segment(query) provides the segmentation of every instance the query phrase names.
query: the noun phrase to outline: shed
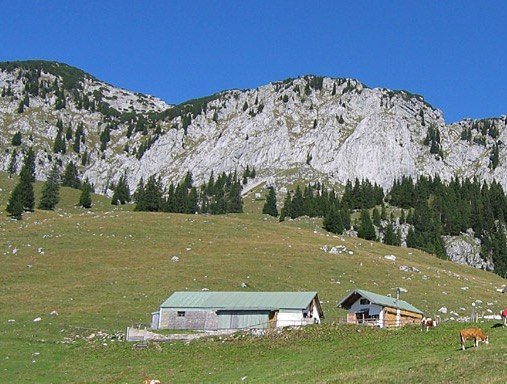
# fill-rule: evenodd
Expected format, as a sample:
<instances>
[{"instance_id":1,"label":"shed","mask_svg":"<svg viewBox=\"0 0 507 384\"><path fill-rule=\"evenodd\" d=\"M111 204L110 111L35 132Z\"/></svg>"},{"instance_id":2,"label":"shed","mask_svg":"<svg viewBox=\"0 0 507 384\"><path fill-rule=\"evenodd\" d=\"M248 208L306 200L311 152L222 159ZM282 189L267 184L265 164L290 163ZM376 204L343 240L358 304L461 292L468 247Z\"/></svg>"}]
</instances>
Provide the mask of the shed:
<instances>
[{"instance_id":1,"label":"shed","mask_svg":"<svg viewBox=\"0 0 507 384\"><path fill-rule=\"evenodd\" d=\"M190 329L207 330L257 328L271 328L287 326L297 326L318 323L324 316L318 297L317 292L222 292L204 291L194 292L185 291L181 292L175 292L161 304L159 311L152 314L152 329Z\"/></svg>"},{"instance_id":2,"label":"shed","mask_svg":"<svg viewBox=\"0 0 507 384\"><path fill-rule=\"evenodd\" d=\"M347 294L338 304L337 306L348 310L347 319L347 323L361 323L368 324L382 328L387 327L395 327L407 324L420 324L424 313L404 300L378 294L364 290L356 289Z\"/></svg>"}]
</instances>

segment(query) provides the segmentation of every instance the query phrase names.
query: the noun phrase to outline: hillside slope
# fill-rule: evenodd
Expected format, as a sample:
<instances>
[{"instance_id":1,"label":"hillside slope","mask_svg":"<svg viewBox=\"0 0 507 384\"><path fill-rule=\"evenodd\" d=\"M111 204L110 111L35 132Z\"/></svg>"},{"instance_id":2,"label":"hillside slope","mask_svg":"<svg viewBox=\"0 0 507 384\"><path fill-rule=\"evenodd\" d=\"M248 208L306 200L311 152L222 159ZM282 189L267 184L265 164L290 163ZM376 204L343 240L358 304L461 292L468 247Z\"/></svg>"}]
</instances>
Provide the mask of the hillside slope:
<instances>
[{"instance_id":1,"label":"hillside slope","mask_svg":"<svg viewBox=\"0 0 507 384\"><path fill-rule=\"evenodd\" d=\"M247 375L250 382L262 382L274 378L281 382L309 382L318 373L323 382L352 381L370 382L394 375L400 378L425 378L431 381L452 380L448 369L453 366L453 373L498 382L502 374L505 335L491 323L480 324L492 338L492 345L460 352L457 339L459 326L447 320L470 316L472 312L483 314L497 313L506 304L504 295L497 291L506 280L494 274L445 261L416 250L393 247L357 239L332 236L320 229L320 221L303 219L282 223L257 214L209 216L134 212L98 203L91 212L73 207L78 191L63 189L61 207L54 212L35 211L19 222L0 218L2 268L1 277L3 293L0 298L0 355L3 379L40 383L63 382L96 382L98 377L107 382L140 382L146 377L157 377L167 382L237 382ZM246 338L165 344L135 351L131 346L101 334L118 335L131 324L148 324L153 310L175 290L204 290L282 291L317 290L322 301L326 325L264 339ZM412 328L398 332L330 325L345 318L345 312L336 308L336 303L350 290L357 287L384 294L394 294L396 287L406 288L403 298L429 315L441 314L444 325L428 335ZM351 252L333 254L323 250L324 246L344 247ZM463 363L478 365L472 376L462 370ZM370 362L358 370L357 365L366 355ZM403 266L417 268L407 272L400 270ZM385 259L385 255L396 255L396 260ZM430 375L426 368L429 363L433 368ZM240 287L244 281L249 288Z\"/></svg>"}]
</instances>

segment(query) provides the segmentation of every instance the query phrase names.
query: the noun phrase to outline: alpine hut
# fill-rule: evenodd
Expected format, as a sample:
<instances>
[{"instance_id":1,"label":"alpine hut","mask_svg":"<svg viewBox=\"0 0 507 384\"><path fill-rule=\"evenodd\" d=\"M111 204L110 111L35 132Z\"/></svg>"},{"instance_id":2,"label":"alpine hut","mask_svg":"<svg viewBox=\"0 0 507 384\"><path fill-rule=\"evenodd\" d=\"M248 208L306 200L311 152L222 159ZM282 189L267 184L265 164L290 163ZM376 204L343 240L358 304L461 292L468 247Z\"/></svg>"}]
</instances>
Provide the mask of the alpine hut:
<instances>
[{"instance_id":1,"label":"alpine hut","mask_svg":"<svg viewBox=\"0 0 507 384\"><path fill-rule=\"evenodd\" d=\"M205 291L195 292L183 291L174 293L160 305L159 311L152 314L152 329L186 329L207 330L257 328L271 328L287 326L297 326L318 323L324 316L320 303L317 292L221 292Z\"/></svg>"},{"instance_id":2,"label":"alpine hut","mask_svg":"<svg viewBox=\"0 0 507 384\"><path fill-rule=\"evenodd\" d=\"M395 298L378 294L364 290L356 289L347 294L336 306L348 310L347 319L347 323L368 324L382 328L387 327L396 327L408 324L420 324L424 313L407 302L399 299L399 297Z\"/></svg>"}]
</instances>

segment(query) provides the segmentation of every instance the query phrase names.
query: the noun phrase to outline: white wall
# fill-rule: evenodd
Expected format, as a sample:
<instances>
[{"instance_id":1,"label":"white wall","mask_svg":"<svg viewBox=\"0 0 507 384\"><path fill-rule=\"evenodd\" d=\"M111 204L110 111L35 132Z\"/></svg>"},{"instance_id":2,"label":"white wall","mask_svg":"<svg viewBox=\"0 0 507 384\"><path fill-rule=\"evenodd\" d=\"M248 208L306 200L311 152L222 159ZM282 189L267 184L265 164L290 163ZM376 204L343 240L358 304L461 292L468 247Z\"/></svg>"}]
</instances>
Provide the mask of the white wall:
<instances>
[{"instance_id":1,"label":"white wall","mask_svg":"<svg viewBox=\"0 0 507 384\"><path fill-rule=\"evenodd\" d=\"M303 315L302 311L298 312L278 312L277 317L277 321L276 326L278 327L291 326L299 325L303 325Z\"/></svg>"}]
</instances>

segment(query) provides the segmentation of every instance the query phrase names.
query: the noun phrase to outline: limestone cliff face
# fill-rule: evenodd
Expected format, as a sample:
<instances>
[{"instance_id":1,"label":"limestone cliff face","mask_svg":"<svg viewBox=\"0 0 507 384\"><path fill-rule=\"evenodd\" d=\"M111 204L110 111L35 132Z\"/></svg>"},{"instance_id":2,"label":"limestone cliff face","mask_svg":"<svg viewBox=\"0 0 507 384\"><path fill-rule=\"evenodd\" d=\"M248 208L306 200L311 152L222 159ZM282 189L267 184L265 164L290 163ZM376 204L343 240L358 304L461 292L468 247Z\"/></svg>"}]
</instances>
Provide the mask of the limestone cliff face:
<instances>
[{"instance_id":1,"label":"limestone cliff face","mask_svg":"<svg viewBox=\"0 0 507 384\"><path fill-rule=\"evenodd\" d=\"M20 130L24 138L22 146L34 145L38 152L37 175L43 179L51 160L58 159L63 164L71 160L79 164L85 150L89 158L81 168L82 173L101 190L125 172L133 190L140 179L157 173L166 181L179 179L189 169L198 181L208 177L210 173L240 171L248 165L255 168L259 176L283 180L293 173L339 185L349 179L368 179L388 188L393 180L404 175L439 175L446 180L456 175L466 177L476 176L486 180L495 179L507 188L507 177L504 144L507 140L506 121L505 117L480 121L466 120L446 126L441 112L426 103L422 97L405 92L369 88L355 80L323 78L308 76L271 84L252 90L223 92L205 100L190 101L186 107L169 105L156 98L118 89L85 74L77 89L65 91L66 108L54 109L56 95L50 91L43 95L29 96L29 104L22 113L16 112L26 85L23 68L0 70L0 89L10 88L12 95L0 98L1 154L3 170L8 167L11 137ZM80 153L72 152L70 139L66 153L53 153L52 146L57 133L56 123L58 119L75 127L79 122L83 123L85 134ZM76 92L98 98L117 112L111 116L99 109L89 110L79 109L72 95ZM115 124L105 150L100 150L100 134L111 121ZM39 83L51 84L62 80L58 75L41 71ZM148 121L144 132L136 129L139 119ZM491 157L497 151L497 163L493 167Z\"/></svg>"}]
</instances>

